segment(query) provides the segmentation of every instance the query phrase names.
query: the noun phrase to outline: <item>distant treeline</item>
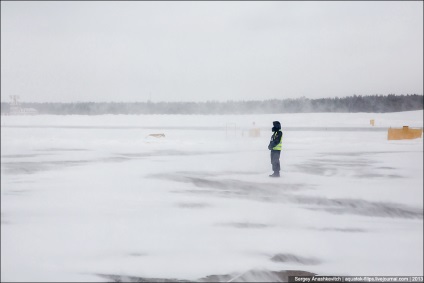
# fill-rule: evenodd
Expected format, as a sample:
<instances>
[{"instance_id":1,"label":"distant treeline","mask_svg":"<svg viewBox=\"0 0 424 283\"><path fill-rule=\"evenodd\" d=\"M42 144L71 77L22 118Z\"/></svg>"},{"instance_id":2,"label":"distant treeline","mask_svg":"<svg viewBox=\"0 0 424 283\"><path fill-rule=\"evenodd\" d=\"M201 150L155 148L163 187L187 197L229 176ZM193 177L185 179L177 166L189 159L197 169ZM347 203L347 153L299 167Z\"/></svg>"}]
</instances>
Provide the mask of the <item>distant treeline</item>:
<instances>
[{"instance_id":1,"label":"distant treeline","mask_svg":"<svg viewBox=\"0 0 424 283\"><path fill-rule=\"evenodd\" d=\"M364 112L373 113L396 112L418 110L423 110L423 95L412 94L410 95L390 95L372 95L368 96L354 95L349 97L339 98L338 97L332 98L310 99L304 97L295 99L277 99L258 101L233 101L219 102L215 101L199 102L84 102L62 103L26 103L22 102L21 106L25 108L35 108L39 114L48 114L69 115L73 114L82 115L125 114L261 114L284 113L306 113L329 112ZM2 114L9 112L9 103L1 102L1 109Z\"/></svg>"}]
</instances>

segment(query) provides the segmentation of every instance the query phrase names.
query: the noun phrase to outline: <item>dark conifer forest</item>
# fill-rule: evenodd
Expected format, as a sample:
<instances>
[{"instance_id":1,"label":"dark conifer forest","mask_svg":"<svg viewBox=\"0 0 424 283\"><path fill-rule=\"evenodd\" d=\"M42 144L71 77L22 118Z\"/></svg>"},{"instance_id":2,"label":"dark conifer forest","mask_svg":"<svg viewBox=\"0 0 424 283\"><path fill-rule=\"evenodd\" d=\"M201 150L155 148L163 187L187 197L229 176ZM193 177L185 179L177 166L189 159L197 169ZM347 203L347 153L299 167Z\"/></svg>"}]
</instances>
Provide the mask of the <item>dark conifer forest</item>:
<instances>
[{"instance_id":1,"label":"dark conifer forest","mask_svg":"<svg viewBox=\"0 0 424 283\"><path fill-rule=\"evenodd\" d=\"M42 103L28 102L20 102L21 107L37 109L38 114L73 115L92 115L115 114L197 114L212 115L235 114L262 114L285 113L306 113L335 112L345 113L349 112L353 113L357 112L376 113L396 112L418 110L423 110L423 95L412 94L404 95L372 95L366 96L356 95L340 98L331 98L309 99L304 97L293 99L282 99L239 101L232 101L220 102L216 101L196 102L85 102L60 103L46 102ZM1 114L8 114L11 105L7 102L1 102Z\"/></svg>"}]
</instances>

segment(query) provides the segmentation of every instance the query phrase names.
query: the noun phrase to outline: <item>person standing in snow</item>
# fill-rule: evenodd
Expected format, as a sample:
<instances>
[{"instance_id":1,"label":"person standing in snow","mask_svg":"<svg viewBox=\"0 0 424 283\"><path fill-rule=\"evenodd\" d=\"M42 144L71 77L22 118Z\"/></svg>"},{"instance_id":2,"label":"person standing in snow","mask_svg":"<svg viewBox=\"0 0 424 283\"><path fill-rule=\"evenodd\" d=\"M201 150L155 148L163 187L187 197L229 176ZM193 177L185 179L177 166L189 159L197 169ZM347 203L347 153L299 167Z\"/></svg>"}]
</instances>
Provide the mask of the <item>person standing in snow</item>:
<instances>
[{"instance_id":1,"label":"person standing in snow","mask_svg":"<svg viewBox=\"0 0 424 283\"><path fill-rule=\"evenodd\" d=\"M273 132L268 148L271 152L271 158L272 170L275 172L269 177L280 177L280 156L282 145L282 140L283 134L281 129L281 125L279 121L273 121L273 125L272 132Z\"/></svg>"}]
</instances>

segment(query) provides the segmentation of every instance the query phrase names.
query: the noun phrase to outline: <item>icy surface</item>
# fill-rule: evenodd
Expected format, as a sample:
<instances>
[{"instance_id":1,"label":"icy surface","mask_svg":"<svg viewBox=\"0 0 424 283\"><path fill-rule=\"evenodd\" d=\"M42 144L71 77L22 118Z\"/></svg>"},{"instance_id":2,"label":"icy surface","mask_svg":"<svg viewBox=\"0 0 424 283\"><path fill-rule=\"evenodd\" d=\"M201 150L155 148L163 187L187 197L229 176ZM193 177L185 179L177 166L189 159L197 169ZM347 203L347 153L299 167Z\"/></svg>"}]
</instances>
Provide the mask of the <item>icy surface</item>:
<instances>
[{"instance_id":1,"label":"icy surface","mask_svg":"<svg viewBox=\"0 0 424 283\"><path fill-rule=\"evenodd\" d=\"M357 113L209 116L190 115L90 116L1 116L1 281L111 281L102 275L195 280L215 275L232 274L234 280L246 278L248 270L268 270L271 281L273 272L285 270L301 270L322 275L410 276L423 275L423 139L388 141L384 127L423 127L423 111L383 114ZM280 179L269 178L271 166L267 147L273 120L279 120L285 129L281 158L282 170ZM247 133L253 123L262 130L260 137L250 138ZM356 131L331 131L331 127L362 128ZM329 127L329 130L295 130L297 127ZM164 132L165 138L148 136ZM375 118L376 131L368 122Z\"/></svg>"}]
</instances>

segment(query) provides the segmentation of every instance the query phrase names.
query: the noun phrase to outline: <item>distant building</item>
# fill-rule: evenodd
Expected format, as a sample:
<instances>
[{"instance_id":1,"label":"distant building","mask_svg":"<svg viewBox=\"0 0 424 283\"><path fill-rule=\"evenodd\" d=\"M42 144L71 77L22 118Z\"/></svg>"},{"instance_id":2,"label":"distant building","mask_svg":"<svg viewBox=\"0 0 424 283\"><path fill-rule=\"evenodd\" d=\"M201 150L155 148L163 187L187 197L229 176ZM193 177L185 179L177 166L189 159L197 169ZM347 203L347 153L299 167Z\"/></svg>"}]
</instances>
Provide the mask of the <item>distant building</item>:
<instances>
[{"instance_id":1,"label":"distant building","mask_svg":"<svg viewBox=\"0 0 424 283\"><path fill-rule=\"evenodd\" d=\"M8 114L11 115L34 115L38 114L38 111L36 109L32 108L22 108L18 101L19 97L20 96L15 95L11 95L10 98L11 98L10 109Z\"/></svg>"}]
</instances>

